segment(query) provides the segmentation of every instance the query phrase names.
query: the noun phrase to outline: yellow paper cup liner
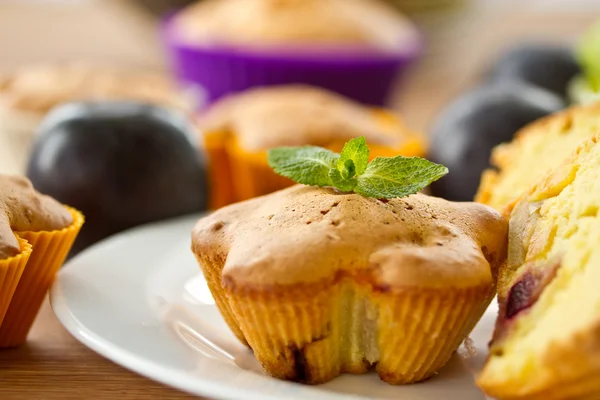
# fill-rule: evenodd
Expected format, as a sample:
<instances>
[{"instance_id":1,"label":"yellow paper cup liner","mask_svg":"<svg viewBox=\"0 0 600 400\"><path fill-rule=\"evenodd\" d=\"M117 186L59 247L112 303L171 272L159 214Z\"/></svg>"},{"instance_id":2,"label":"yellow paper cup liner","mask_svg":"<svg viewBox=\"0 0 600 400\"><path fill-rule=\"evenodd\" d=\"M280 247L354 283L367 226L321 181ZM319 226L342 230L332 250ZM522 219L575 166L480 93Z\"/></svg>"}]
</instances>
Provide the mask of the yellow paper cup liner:
<instances>
[{"instance_id":1,"label":"yellow paper cup liner","mask_svg":"<svg viewBox=\"0 0 600 400\"><path fill-rule=\"evenodd\" d=\"M230 325L234 324L249 345L267 373L277 378L313 384L325 383L343 373L363 373L374 367L381 379L391 384L406 384L425 380L442 368L476 324L493 296L490 287L438 290L407 289L397 293L383 293L353 282L337 283L324 283L264 292L245 291L239 288L226 292L218 306L229 315ZM215 289L214 281L211 290L223 294L220 288Z\"/></svg>"},{"instance_id":2,"label":"yellow paper cup liner","mask_svg":"<svg viewBox=\"0 0 600 400\"><path fill-rule=\"evenodd\" d=\"M239 327L239 325L233 314L231 307L229 305L226 294L223 288L221 280L221 274L223 263L213 259L204 254L198 255L197 253L196 258L200 266L210 291L223 318L231 330L242 343L247 346L248 344L244 336Z\"/></svg>"},{"instance_id":3,"label":"yellow paper cup liner","mask_svg":"<svg viewBox=\"0 0 600 400\"><path fill-rule=\"evenodd\" d=\"M14 294L23 271L30 257L32 251L32 247L26 240L19 238L19 241L21 252L17 255L4 260L0 260L0 327Z\"/></svg>"},{"instance_id":4,"label":"yellow paper cup liner","mask_svg":"<svg viewBox=\"0 0 600 400\"><path fill-rule=\"evenodd\" d=\"M58 270L63 264L84 222L84 217L79 211L69 208L73 218L73 223L64 229L53 231L27 232L17 232L18 236L31 244L33 250L24 269L5 316L0 329L0 347L10 347L17 346L25 342L30 329Z\"/></svg>"},{"instance_id":5,"label":"yellow paper cup liner","mask_svg":"<svg viewBox=\"0 0 600 400\"><path fill-rule=\"evenodd\" d=\"M378 337L380 357L376 370L382 380L391 384L403 384L419 382L429 378L443 367L474 327L491 301L493 293L490 287L473 287L475 288L436 290L408 290L402 293L376 295L379 310L378 317Z\"/></svg>"}]
</instances>

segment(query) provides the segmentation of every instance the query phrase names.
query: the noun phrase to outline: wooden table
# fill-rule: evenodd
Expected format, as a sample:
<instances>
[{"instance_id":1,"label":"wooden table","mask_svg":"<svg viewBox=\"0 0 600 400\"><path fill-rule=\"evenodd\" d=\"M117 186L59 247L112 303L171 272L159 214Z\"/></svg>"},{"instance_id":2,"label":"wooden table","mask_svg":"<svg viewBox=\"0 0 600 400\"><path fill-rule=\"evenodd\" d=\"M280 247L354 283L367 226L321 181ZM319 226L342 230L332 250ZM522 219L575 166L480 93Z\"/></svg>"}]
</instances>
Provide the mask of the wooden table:
<instances>
[{"instance_id":1,"label":"wooden table","mask_svg":"<svg viewBox=\"0 0 600 400\"><path fill-rule=\"evenodd\" d=\"M37 400L52 399L175 399L186 399L192 397L166 387L125 370L91 351L82 345L66 332L54 315L48 301L46 301L30 335L28 343L20 348L0 351L0 399L5 400L33 399Z\"/></svg>"},{"instance_id":2,"label":"wooden table","mask_svg":"<svg viewBox=\"0 0 600 400\"><path fill-rule=\"evenodd\" d=\"M522 38L532 38L568 42L573 42L577 36L599 13L598 5L595 9L584 9L571 2L568 11L537 8L541 1L530 0L525 7L522 2L505 0L501 2L488 0L488 4L461 16L454 28L433 37L429 45L430 52L410 74L396 100L405 114L409 126L425 130L435 114L447 101L464 89L473 85L492 55L501 48ZM129 372L97 355L77 342L62 328L46 301L36 322L27 345L17 349L0 351L0 400L43 399L186 399L190 396L165 387ZM495 3L502 3L500 9Z\"/></svg>"}]
</instances>

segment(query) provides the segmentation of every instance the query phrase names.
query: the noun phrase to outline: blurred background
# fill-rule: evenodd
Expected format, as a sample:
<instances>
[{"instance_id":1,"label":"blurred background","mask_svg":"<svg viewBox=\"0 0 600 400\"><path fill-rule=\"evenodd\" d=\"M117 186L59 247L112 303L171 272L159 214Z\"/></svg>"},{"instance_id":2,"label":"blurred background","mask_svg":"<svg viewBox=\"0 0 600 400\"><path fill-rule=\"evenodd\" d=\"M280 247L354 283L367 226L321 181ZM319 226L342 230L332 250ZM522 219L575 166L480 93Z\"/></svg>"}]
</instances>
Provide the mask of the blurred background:
<instances>
[{"instance_id":1,"label":"blurred background","mask_svg":"<svg viewBox=\"0 0 600 400\"><path fill-rule=\"evenodd\" d=\"M501 51L522 41L539 41L574 44L580 35L600 14L600 1L590 0L389 0L416 20L426 36L425 56L413 65L400 90L396 92L393 103L401 109L408 124L418 130L425 130L437 112L452 98L471 86ZM178 0L169 1L165 0L1 0L0 5L0 48L4 51L0 61L0 72L12 71L21 66L39 62L74 60L88 60L168 72L168 62L157 31L159 16L191 2Z\"/></svg>"},{"instance_id":2,"label":"blurred background","mask_svg":"<svg viewBox=\"0 0 600 400\"><path fill-rule=\"evenodd\" d=\"M600 0L364 0L311 2L322 15L314 20L349 27L339 38L345 46L313 33L287 47L287 41L301 35L307 25L335 36L337 31L310 23L304 0L171 0L1 0L0 9L0 172L26 174L39 190L83 210L89 219L77 250L105 236L137 224L216 207L290 184L278 182L269 188L254 188L241 197L233 195L247 180L266 181L265 165L253 166L264 171L246 179L232 176L231 150L215 143L199 121L210 106L225 96L261 85L305 83L324 87L374 110L388 108L384 115L395 114L403 121L391 127L405 144L393 148L398 154L426 156L449 167L450 174L431 187L433 194L454 200L472 200L493 147L511 140L515 132L528 123L573 104L591 102L599 97L600 30L592 28L600 15ZM183 111L187 119L185 127L173 114L149 118L148 110L114 105L103 108L61 110L40 127L48 112L66 102L88 100L131 100ZM154 131L176 136L182 130L198 150L198 161L182 143L173 140L152 150L148 143L161 143ZM391 31L400 39L389 48L376 48ZM165 184L151 202L148 195L161 175ZM141 138L124 140L132 122ZM109 215L116 207L133 210L129 215ZM367 38L365 43L352 47L352 34ZM85 68L55 69L55 65L86 64ZM98 133L86 142L74 140L91 131ZM277 7L288 10L281 14L268 14ZM406 145L416 134L419 146ZM101 66L103 73L87 71ZM66 138L60 142L49 140L60 136ZM113 144L104 146L114 133ZM293 12L306 13L295 19ZM96 193L109 193L101 199Z\"/></svg>"}]
</instances>

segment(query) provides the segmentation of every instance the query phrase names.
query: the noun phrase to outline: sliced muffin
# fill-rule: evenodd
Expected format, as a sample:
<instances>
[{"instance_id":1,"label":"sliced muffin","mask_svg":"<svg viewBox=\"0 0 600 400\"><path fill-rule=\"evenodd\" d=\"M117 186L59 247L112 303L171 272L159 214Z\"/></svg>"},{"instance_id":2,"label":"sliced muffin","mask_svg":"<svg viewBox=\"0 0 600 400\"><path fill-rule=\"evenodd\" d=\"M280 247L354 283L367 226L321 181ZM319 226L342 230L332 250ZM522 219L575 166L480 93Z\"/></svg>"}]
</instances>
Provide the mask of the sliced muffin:
<instances>
[{"instance_id":1,"label":"sliced muffin","mask_svg":"<svg viewBox=\"0 0 600 400\"><path fill-rule=\"evenodd\" d=\"M497 271L505 260L507 223L495 210L477 203L455 203L419 194L387 201L329 189L297 185L268 195L225 207L200 220L193 230L192 248L222 315L239 340L250 346L267 373L278 378L314 384L326 382L344 372L363 373L374 367L382 380L395 385L421 381L435 374L447 361L481 316L495 293Z\"/></svg>"},{"instance_id":2,"label":"sliced muffin","mask_svg":"<svg viewBox=\"0 0 600 400\"><path fill-rule=\"evenodd\" d=\"M274 173L267 163L267 150L280 146L294 146L311 145L325 147L335 151L340 151L345 142L355 137L364 136L371 149L371 157L396 155L419 156L425 151L421 137L407 129L399 118L389 110L369 108L323 89L300 85L292 85L255 89L228 97L217 103L202 116L199 123L210 162L211 204L213 208L265 194L290 186L293 182Z\"/></svg>"},{"instance_id":3,"label":"sliced muffin","mask_svg":"<svg viewBox=\"0 0 600 400\"><path fill-rule=\"evenodd\" d=\"M493 152L491 159L494 169L485 171L475 200L491 206L499 210L509 207L539 179L548 171L564 160L575 150L582 141L600 131L600 104L581 107L573 107L561 112L541 119L527 126L518 132L512 142L498 146Z\"/></svg>"},{"instance_id":4,"label":"sliced muffin","mask_svg":"<svg viewBox=\"0 0 600 400\"><path fill-rule=\"evenodd\" d=\"M531 190L518 201L510 217L508 263L501 271L498 287L500 311L488 361L478 378L478 384L490 395L499 399L563 400L570 399L600 399L600 383L597 379L600 369L600 297L598 286L600 280L600 214L600 135L595 135L583 143L572 156L540 180Z\"/></svg>"},{"instance_id":5,"label":"sliced muffin","mask_svg":"<svg viewBox=\"0 0 600 400\"><path fill-rule=\"evenodd\" d=\"M36 192L29 181L25 178L0 174L0 348L15 346L23 343L56 273L64 261L83 223L83 216L77 211L62 205L53 199Z\"/></svg>"}]
</instances>

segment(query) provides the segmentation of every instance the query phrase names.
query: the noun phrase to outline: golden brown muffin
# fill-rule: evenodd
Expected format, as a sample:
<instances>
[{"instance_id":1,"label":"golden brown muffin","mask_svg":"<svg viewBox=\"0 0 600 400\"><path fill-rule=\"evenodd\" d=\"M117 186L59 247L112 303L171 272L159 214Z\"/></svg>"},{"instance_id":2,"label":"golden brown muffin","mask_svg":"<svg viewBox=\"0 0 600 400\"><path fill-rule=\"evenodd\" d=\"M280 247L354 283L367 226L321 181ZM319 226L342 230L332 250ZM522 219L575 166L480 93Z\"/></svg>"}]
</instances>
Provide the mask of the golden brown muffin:
<instances>
[{"instance_id":1,"label":"golden brown muffin","mask_svg":"<svg viewBox=\"0 0 600 400\"><path fill-rule=\"evenodd\" d=\"M335 151L340 151L344 143L353 138L364 136L371 150L371 158L396 155L415 156L423 155L425 145L419 136L406 128L400 119L388 110L369 108L326 90L314 87L299 85L291 85L254 89L228 97L215 104L200 120L199 124L210 161L210 176L213 188L211 204L213 208L265 194L290 186L293 182L275 174L268 165L266 151L274 147L312 145L326 147Z\"/></svg>"},{"instance_id":2,"label":"golden brown muffin","mask_svg":"<svg viewBox=\"0 0 600 400\"><path fill-rule=\"evenodd\" d=\"M491 206L499 210L503 210L508 207L509 213L511 205L546 173L569 156L583 140L600 131L600 104L581 107L572 107L564 111L541 119L529 125L517 132L513 141L509 143L500 145L493 151L491 160L495 169L485 171L475 200Z\"/></svg>"},{"instance_id":3,"label":"golden brown muffin","mask_svg":"<svg viewBox=\"0 0 600 400\"><path fill-rule=\"evenodd\" d=\"M600 369L600 293L598 286L600 279L600 215L600 134L584 142L572 156L541 179L515 206L510 218L508 263L502 269L498 289L500 312L489 359L478 379L478 384L490 395L499 399L565 400L572 399L600 399L600 384L597 379Z\"/></svg>"},{"instance_id":4,"label":"golden brown muffin","mask_svg":"<svg viewBox=\"0 0 600 400\"><path fill-rule=\"evenodd\" d=\"M378 0L204 0L188 7L178 14L176 23L179 39L192 44L231 45L257 48L312 45L335 46L339 48L346 46L358 47L382 51L397 51L403 40L410 43L416 39L412 23L391 7Z\"/></svg>"},{"instance_id":5,"label":"golden brown muffin","mask_svg":"<svg viewBox=\"0 0 600 400\"><path fill-rule=\"evenodd\" d=\"M14 232L29 231L46 231L59 230L72 224L73 218L70 212L66 208L51 197L42 195L35 191L30 181L23 177L4 175L0 175L0 260L17 255L21 251L19 243Z\"/></svg>"},{"instance_id":6,"label":"golden brown muffin","mask_svg":"<svg viewBox=\"0 0 600 400\"><path fill-rule=\"evenodd\" d=\"M53 199L36 192L27 178L4 175L0 175L0 348L18 345L24 342L46 293L58 269L63 263L83 223L83 216L77 211L64 206Z\"/></svg>"},{"instance_id":7,"label":"golden brown muffin","mask_svg":"<svg viewBox=\"0 0 600 400\"><path fill-rule=\"evenodd\" d=\"M275 377L315 384L329 381L343 372L362 373L375 366L380 378L393 385L426 380L444 365L481 316L495 292L496 272L505 259L506 223L500 215L489 207L474 203L455 203L419 194L404 198L383 201L325 188L315 188L298 185L272 194L226 207L200 220L193 231L192 247L221 313L236 336L250 346L266 371Z\"/></svg>"},{"instance_id":8,"label":"golden brown muffin","mask_svg":"<svg viewBox=\"0 0 600 400\"><path fill-rule=\"evenodd\" d=\"M0 172L20 174L24 172L34 132L43 117L51 108L65 102L81 100L128 100L139 101L177 109L187 112L192 112L195 103L178 92L173 84L163 76L146 72L137 72L79 64L66 64L64 65L41 65L23 68L13 73L0 76Z\"/></svg>"}]
</instances>

